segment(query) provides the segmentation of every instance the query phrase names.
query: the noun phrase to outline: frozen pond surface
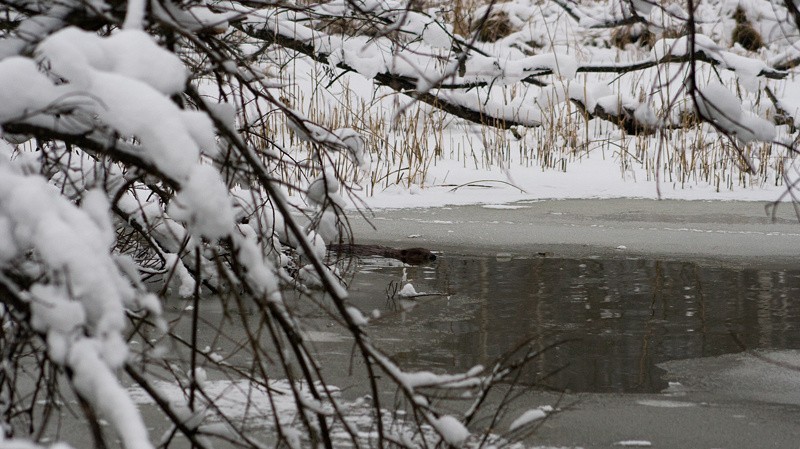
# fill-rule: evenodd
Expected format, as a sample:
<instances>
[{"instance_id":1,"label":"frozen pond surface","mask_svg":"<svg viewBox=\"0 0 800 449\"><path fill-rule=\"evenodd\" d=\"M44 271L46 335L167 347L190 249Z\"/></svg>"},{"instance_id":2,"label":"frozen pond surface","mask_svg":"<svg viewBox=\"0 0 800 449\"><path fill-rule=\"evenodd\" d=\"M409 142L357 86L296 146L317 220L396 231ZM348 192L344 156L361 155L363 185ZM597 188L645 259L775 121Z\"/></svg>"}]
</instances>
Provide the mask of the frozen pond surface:
<instances>
[{"instance_id":1,"label":"frozen pond surface","mask_svg":"<svg viewBox=\"0 0 800 449\"><path fill-rule=\"evenodd\" d=\"M405 368L454 372L487 363L526 338L539 347L565 341L542 355L525 373L524 383L567 390L563 392L534 388L521 397L497 430L503 432L514 418L537 406L553 406L557 409L526 442L528 448L611 448L629 447L750 449L755 448L797 448L800 437L800 264L800 229L790 207L783 207L773 222L760 203L627 200L575 200L520 203L510 208L472 206L431 209L380 211L375 218L377 230L356 219L351 222L360 241L399 247L425 246L442 252L434 265L404 268L387 259L365 258L349 282L352 302L368 315L376 309L381 316L368 324L370 336ZM330 383L341 388L342 401L355 401L367 393L358 359L344 332L307 300L290 301L311 323L305 334L319 351L321 367ZM230 363L248 367L247 355L235 345L245 337L237 317L216 304L205 303L201 315L206 328L200 342ZM175 331L187 336L191 314L183 310L188 302L176 300L170 304ZM404 277L419 292L438 293L411 301L390 297L403 286ZM237 411L231 380L219 379L209 372L209 383L232 400L231 411ZM142 404L155 436L163 432L163 419L146 404ZM252 421L268 435L269 413ZM558 371L543 381L544 374Z\"/></svg>"},{"instance_id":2,"label":"frozen pond surface","mask_svg":"<svg viewBox=\"0 0 800 449\"><path fill-rule=\"evenodd\" d=\"M352 302L370 317L376 309L381 317L366 326L374 341L405 368L453 372L488 363L526 338L538 348L564 341L535 360L521 380L527 384L554 387L564 392L535 387L523 395L496 429L501 434L513 420L531 408L550 405L557 409L525 443L530 448L603 448L638 447L714 449L796 448L800 437L800 278L800 229L790 207L781 208L775 222L764 215L763 203L626 200L573 200L520 203L511 208L473 206L431 209L380 211L375 218L376 231L357 219L351 222L360 241L401 248L425 246L440 253L434 265L405 268L388 259L365 258L348 282ZM320 363L328 381L341 389L341 400L352 405L367 393L361 365L346 334L310 301L287 299L308 321L306 336L320 353ZM202 303L200 341L226 362L247 368L251 360L237 345L247 337L240 324L242 317L214 302ZM247 423L268 441L272 412L244 408L247 398L233 379L224 379L209 369L208 387L225 397L232 416L248 411ZM167 304L176 333L189 336L191 313L183 309L192 303L177 299ZM155 438L164 433L164 420L153 406L141 403ZM409 301L390 297L403 286L404 278L419 292L438 294ZM180 398L181 392L175 384L162 386ZM394 390L386 392L387 405L394 398Z\"/></svg>"}]
</instances>

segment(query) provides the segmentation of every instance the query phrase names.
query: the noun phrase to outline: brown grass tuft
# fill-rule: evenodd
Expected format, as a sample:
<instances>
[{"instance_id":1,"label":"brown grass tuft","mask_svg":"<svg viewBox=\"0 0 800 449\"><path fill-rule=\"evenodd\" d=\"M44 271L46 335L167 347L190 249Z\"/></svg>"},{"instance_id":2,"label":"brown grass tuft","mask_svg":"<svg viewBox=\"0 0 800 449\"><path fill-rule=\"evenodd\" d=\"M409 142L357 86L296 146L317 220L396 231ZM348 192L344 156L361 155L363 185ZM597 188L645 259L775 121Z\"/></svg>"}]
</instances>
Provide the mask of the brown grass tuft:
<instances>
[{"instance_id":1,"label":"brown grass tuft","mask_svg":"<svg viewBox=\"0 0 800 449\"><path fill-rule=\"evenodd\" d=\"M623 49L630 44L637 44L641 47L650 49L656 40L656 35L641 24L632 25L619 27L613 30L611 34L611 43L617 47Z\"/></svg>"},{"instance_id":2,"label":"brown grass tuft","mask_svg":"<svg viewBox=\"0 0 800 449\"><path fill-rule=\"evenodd\" d=\"M486 20L481 20L482 17L478 18L472 23L470 32L477 33L477 40L484 42L495 42L503 38L508 36L517 30L510 22L508 14L504 11L500 10L492 10Z\"/></svg>"},{"instance_id":3,"label":"brown grass tuft","mask_svg":"<svg viewBox=\"0 0 800 449\"><path fill-rule=\"evenodd\" d=\"M757 51L765 45L762 37L749 21L745 11L741 6L737 6L735 11L733 17L737 24L732 33L732 42L737 43L747 50L750 51Z\"/></svg>"}]
</instances>

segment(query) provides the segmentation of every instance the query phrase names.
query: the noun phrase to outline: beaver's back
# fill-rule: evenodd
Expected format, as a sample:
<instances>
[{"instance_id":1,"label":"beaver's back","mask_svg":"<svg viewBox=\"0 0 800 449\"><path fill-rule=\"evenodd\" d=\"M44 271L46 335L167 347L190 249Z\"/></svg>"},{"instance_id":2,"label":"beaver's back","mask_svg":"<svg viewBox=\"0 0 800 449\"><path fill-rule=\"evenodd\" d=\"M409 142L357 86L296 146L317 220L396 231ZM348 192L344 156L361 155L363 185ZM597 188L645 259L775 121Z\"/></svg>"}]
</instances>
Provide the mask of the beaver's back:
<instances>
[{"instance_id":1,"label":"beaver's back","mask_svg":"<svg viewBox=\"0 0 800 449\"><path fill-rule=\"evenodd\" d=\"M433 261L437 258L432 252L424 248L417 247L404 249L398 249L380 245L367 245L346 243L348 244L335 244L329 245L329 250L335 254L348 254L361 257L378 256L396 259L406 263L416 265Z\"/></svg>"}]
</instances>

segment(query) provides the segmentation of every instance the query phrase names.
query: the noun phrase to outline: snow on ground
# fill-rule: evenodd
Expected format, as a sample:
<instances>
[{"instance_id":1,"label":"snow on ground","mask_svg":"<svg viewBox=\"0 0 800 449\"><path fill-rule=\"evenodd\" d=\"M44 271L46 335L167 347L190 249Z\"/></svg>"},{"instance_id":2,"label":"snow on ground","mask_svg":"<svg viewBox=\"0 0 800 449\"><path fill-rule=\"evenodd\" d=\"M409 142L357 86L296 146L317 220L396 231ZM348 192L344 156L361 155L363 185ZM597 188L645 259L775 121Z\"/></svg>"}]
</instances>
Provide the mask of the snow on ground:
<instances>
[{"instance_id":1,"label":"snow on ground","mask_svg":"<svg viewBox=\"0 0 800 449\"><path fill-rule=\"evenodd\" d=\"M652 442L645 440L622 440L614 443L615 446L630 447L652 447Z\"/></svg>"},{"instance_id":2,"label":"snow on ground","mask_svg":"<svg viewBox=\"0 0 800 449\"><path fill-rule=\"evenodd\" d=\"M377 209L473 204L506 204L521 200L572 198L664 198L668 199L774 201L785 191L784 182L774 170L787 155L779 145L746 147L758 175L743 175L728 140L708 125L670 132L668 137L624 135L616 126L599 119L584 121L566 99L580 100L590 108L599 103L608 111L625 106L644 121L676 120L681 112L693 109L686 96L680 97L668 112L660 109L675 97L687 75L685 66L673 64L622 75L605 73L575 73L576 67L622 65L686 52L686 38L668 39L660 35L650 48L630 44L616 48L610 30L590 27L615 9L602 2L583 5L587 15L577 22L553 1L527 3L523 1L495 5L509 16L513 32L495 42L475 42L476 46L490 56L472 55L463 74L451 81L491 80L493 87L448 91L431 90L458 104L483 107L485 111L524 123L542 125L503 131L467 123L413 101L364 77L386 71L419 76L421 81L439 78L449 68L434 66L419 55L442 54L439 42L426 32L427 23L417 16L406 25L423 34L410 51L392 59L380 45L389 45L381 40L335 35L322 45L357 69L331 80L325 68L303 57L290 59L290 69L276 74L275 96L286 99L293 108L332 130L355 129L363 136L368 157L359 177L350 179L359 199L349 201L351 207L364 204ZM700 106L720 128L736 134L743 143L757 138L790 141L794 134L787 128L764 121L775 113L775 107L762 97L765 85L775 93L778 106L797 117L799 83L790 76L783 80L767 79L759 74L787 58L793 38L779 33L786 16L767 1L718 0L703 3L698 12L698 42L719 66L699 65ZM769 44L754 53L732 44L733 12L740 4ZM536 71L533 66L553 69L558 75L540 78L547 86L518 83L523 76ZM275 129L276 136L301 161L305 150L293 141L292 134L280 126ZM667 29L678 25L658 8L651 8L650 19ZM656 180L654 165L667 166Z\"/></svg>"},{"instance_id":3,"label":"snow on ground","mask_svg":"<svg viewBox=\"0 0 800 449\"><path fill-rule=\"evenodd\" d=\"M542 171L536 168L514 167L507 171L510 177L498 170L459 170L456 162L443 163L431 170L430 176L436 180L445 180L449 186L415 186L408 187L392 186L371 196L361 198L373 209L392 208L435 207L450 205L481 204L500 205L524 200L598 198L659 198L659 184L654 180L647 180L645 170L631 170L625 173L620 172L619 164L611 158L605 160L592 158L569 166L568 172L553 171ZM660 186L660 198L686 200L719 200L774 201L786 190L783 186L764 186L717 191L715 187L704 183L683 186L661 181Z\"/></svg>"},{"instance_id":4,"label":"snow on ground","mask_svg":"<svg viewBox=\"0 0 800 449\"><path fill-rule=\"evenodd\" d=\"M204 405L198 405L198 413L192 421L208 432L224 432L220 415L251 430L274 430L276 418L285 431L299 424L295 400L291 393L291 385L285 380L272 380L267 383L272 395L268 394L264 386L251 383L246 380L203 380L202 386L205 396L214 399L214 408L203 409ZM374 423L372 404L370 398L360 398L353 401L342 400L338 388L328 385L333 397L337 400L339 409L344 412L348 425L366 447L377 438ZM455 418L445 415L435 420L440 431L452 442L460 447L476 447L481 435L471 435ZM412 431L413 426L405 423L405 413L402 409L392 413L384 410L382 418L388 432L398 438L419 443L419 435ZM153 386L174 406L185 407L188 394L179 384L165 381L154 381ZM127 389L132 400L141 406L155 406L155 401L140 387L134 386ZM512 443L496 435L491 435L483 447L487 449L503 447L509 449L524 449L528 447L518 443ZM340 423L331 428L335 447L351 447L351 439ZM521 417L516 424L516 429L542 417L533 417L529 414ZM429 444L437 439L429 425L423 425L422 429ZM305 401L314 401L304 383L297 385ZM324 413L332 413L332 406L326 402L319 406ZM550 413L553 407L547 406L535 410L540 413ZM539 449L548 449L542 446L535 446Z\"/></svg>"}]
</instances>

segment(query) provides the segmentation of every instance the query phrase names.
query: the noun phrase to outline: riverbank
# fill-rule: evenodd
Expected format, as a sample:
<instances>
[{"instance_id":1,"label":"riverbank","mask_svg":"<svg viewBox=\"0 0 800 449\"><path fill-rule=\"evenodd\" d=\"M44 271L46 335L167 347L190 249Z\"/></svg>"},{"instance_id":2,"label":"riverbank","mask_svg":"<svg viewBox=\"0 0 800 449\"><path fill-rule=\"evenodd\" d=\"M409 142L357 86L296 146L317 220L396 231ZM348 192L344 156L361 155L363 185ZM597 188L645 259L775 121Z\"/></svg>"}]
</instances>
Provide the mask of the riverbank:
<instances>
[{"instance_id":1,"label":"riverbank","mask_svg":"<svg viewBox=\"0 0 800 449\"><path fill-rule=\"evenodd\" d=\"M500 254L521 257L546 255L560 257L632 257L647 256L675 259L723 261L736 264L767 266L793 266L800 254L800 223L791 204L783 203L773 212L766 202L744 201L698 201L631 199L570 199L523 201L511 204L455 206L428 208L375 210L369 222L354 214L349 217L355 239L360 243L377 243L399 247L421 246L440 252L454 251L468 255L489 255Z\"/></svg>"}]
</instances>

